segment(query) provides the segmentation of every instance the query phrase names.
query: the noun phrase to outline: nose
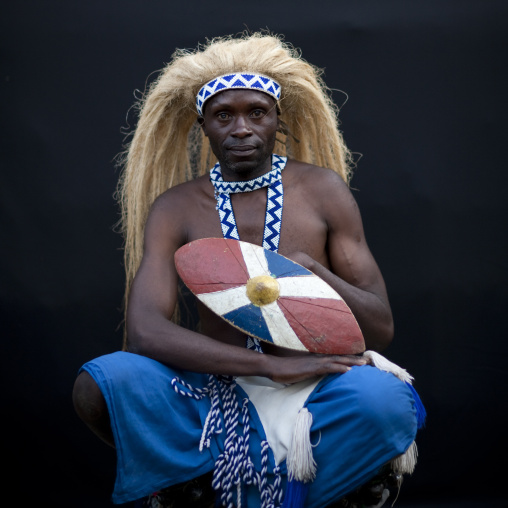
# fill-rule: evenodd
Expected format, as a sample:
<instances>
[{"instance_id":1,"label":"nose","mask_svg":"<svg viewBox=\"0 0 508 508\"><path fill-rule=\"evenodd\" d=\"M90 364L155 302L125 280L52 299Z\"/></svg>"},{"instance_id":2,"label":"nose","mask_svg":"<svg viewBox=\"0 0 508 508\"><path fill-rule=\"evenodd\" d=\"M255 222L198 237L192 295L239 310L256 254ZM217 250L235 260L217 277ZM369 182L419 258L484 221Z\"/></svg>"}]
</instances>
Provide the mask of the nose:
<instances>
[{"instance_id":1,"label":"nose","mask_svg":"<svg viewBox=\"0 0 508 508\"><path fill-rule=\"evenodd\" d=\"M234 120L231 132L231 136L242 138L251 135L252 133L248 120L244 115L238 115Z\"/></svg>"}]
</instances>

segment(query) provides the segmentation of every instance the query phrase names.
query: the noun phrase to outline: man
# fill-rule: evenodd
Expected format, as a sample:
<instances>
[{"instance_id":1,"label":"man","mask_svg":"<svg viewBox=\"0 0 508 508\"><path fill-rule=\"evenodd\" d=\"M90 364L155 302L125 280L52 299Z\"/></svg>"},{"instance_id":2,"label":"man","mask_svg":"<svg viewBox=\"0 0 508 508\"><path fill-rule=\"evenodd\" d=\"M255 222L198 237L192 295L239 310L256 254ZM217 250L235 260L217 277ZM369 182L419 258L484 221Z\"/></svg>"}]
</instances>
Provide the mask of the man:
<instances>
[{"instance_id":1,"label":"man","mask_svg":"<svg viewBox=\"0 0 508 508\"><path fill-rule=\"evenodd\" d=\"M316 70L276 37L255 34L246 38L216 40L193 54L178 51L141 106L140 120L127 156L121 191L126 239L127 299L125 351L90 361L79 374L73 394L77 412L95 433L118 450L118 471L113 502L127 502L214 470L214 486L224 506L323 506L336 501L375 475L383 465L412 447L416 429L414 393L395 376L369 366L369 358L301 353L254 341L247 349L245 335L200 305L200 332L185 329L172 322L178 302L178 276L174 262L175 250L196 239L226 236L259 245L267 244L321 277L344 298L360 325L368 350L381 351L389 345L394 330L384 281L365 240L359 210L348 188L348 152L337 129L336 111ZM255 407L245 379L271 394L292 386L297 410L305 407L313 419L309 440L316 445L311 456L318 469L308 468L299 476L290 469L286 439L296 424L289 418L280 440L265 423L264 395ZM274 182L251 191L224 195L214 187L218 178L239 188L271 172L277 175ZM208 145L219 162L213 171L189 180L190 161L209 160ZM274 224L268 223L271 193L279 193L283 204ZM297 158L272 156L276 145ZM197 114L190 112L189 103L197 97Z\"/></svg>"}]
</instances>

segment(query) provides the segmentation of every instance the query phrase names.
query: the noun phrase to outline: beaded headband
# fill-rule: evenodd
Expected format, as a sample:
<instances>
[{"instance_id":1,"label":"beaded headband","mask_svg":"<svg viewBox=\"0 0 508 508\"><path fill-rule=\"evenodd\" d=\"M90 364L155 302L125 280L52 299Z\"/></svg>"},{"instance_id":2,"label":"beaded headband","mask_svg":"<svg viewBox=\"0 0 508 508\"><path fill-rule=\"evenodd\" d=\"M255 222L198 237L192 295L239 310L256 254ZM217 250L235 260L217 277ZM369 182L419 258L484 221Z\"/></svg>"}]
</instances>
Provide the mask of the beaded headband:
<instances>
[{"instance_id":1,"label":"beaded headband","mask_svg":"<svg viewBox=\"0 0 508 508\"><path fill-rule=\"evenodd\" d=\"M270 95L276 100L280 100L281 88L279 84L271 78L257 74L245 72L246 73L235 73L223 75L216 78L207 83L201 88L196 97L196 107L199 115L202 116L203 108L204 103L215 94L222 91L230 89L250 89L263 92Z\"/></svg>"}]
</instances>

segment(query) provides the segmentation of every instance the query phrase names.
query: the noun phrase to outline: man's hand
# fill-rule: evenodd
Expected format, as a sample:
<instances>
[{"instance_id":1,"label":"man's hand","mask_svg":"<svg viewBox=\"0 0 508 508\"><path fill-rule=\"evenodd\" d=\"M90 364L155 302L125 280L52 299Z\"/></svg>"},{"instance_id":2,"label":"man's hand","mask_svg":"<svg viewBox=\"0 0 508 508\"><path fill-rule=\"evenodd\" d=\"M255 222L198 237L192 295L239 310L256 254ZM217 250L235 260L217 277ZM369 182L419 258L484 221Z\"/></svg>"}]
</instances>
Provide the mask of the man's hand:
<instances>
[{"instance_id":1,"label":"man's hand","mask_svg":"<svg viewBox=\"0 0 508 508\"><path fill-rule=\"evenodd\" d=\"M359 366L366 365L367 361L361 357L350 355L334 355L306 354L301 356L285 357L277 357L269 355L265 355L269 363L269 371L272 373L267 376L273 381L286 384L296 383L312 377L338 373L346 373L353 366Z\"/></svg>"}]
</instances>

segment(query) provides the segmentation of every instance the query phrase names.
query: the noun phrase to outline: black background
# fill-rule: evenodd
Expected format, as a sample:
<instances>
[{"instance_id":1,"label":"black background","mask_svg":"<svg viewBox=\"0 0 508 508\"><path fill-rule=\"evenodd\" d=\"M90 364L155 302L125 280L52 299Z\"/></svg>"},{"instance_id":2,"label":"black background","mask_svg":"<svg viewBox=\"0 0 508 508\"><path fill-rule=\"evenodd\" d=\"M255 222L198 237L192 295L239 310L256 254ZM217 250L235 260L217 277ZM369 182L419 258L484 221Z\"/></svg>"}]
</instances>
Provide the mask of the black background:
<instances>
[{"instance_id":1,"label":"black background","mask_svg":"<svg viewBox=\"0 0 508 508\"><path fill-rule=\"evenodd\" d=\"M265 2L174 2L157 0L19 1L4 5L0 16L1 94L1 251L2 421L3 497L17 499L21 507L39 503L54 507L108 507L114 480L115 452L91 434L73 412L70 392L78 369L86 360L121 348L121 300L123 292L122 240L113 228L119 213L112 196L119 176L113 159L123 146L122 128L135 125L134 114L127 115L137 89L144 90L149 74L165 65L176 47L193 47L204 38L263 28L285 35L311 63L325 68L325 78L340 105L349 97L340 114L346 142L359 158L352 186L361 209L368 241L385 277L396 321L396 337L385 355L411 372L429 414L427 428L418 436L420 458L416 473L405 481L396 507L506 507L507 401L506 265L507 177L506 159L508 3L500 1L321 0Z\"/></svg>"}]
</instances>

